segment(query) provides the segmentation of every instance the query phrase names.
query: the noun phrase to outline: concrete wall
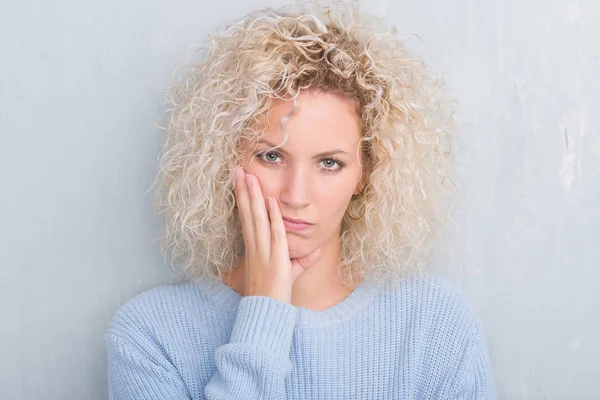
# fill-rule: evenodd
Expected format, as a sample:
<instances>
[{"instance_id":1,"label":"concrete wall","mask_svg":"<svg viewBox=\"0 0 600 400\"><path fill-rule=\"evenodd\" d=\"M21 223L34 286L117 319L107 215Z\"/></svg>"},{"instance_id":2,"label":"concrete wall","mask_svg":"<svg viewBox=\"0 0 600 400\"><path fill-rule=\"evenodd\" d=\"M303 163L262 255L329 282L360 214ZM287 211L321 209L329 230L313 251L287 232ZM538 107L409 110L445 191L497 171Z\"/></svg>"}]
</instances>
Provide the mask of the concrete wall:
<instances>
[{"instance_id":1,"label":"concrete wall","mask_svg":"<svg viewBox=\"0 0 600 400\"><path fill-rule=\"evenodd\" d=\"M0 315L0 399L107 399L106 363L102 335L118 306L140 291L173 280L158 250L158 222L153 213L149 190L155 173L161 135L154 123L164 108L160 90L169 84L172 70L184 60L189 45L203 41L220 22L241 16L259 5L277 5L283 2L233 1L74 1L0 2ZM533 399L594 398L600 391L600 319L600 116L600 3L589 0L490 0L485 2L425 0L418 2L369 1L364 7L395 22L402 34L419 33L423 42L412 41L415 50L446 79L448 88L461 100L461 139L457 149L464 175L464 192L458 208L453 242L432 267L463 286L484 322L494 373L502 399Z\"/></svg>"}]
</instances>

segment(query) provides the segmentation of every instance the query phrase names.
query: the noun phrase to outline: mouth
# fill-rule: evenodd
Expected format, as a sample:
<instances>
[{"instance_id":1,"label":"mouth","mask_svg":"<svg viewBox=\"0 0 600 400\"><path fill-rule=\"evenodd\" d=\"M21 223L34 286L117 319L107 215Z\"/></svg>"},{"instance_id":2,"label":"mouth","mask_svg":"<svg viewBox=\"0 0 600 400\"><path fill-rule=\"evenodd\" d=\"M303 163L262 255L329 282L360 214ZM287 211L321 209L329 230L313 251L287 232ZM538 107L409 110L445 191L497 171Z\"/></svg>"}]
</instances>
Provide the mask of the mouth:
<instances>
[{"instance_id":1,"label":"mouth","mask_svg":"<svg viewBox=\"0 0 600 400\"><path fill-rule=\"evenodd\" d=\"M282 217L284 221L287 221L291 223L302 224L308 225L312 225L312 224L306 221L297 219L294 219L286 217Z\"/></svg>"},{"instance_id":2,"label":"mouth","mask_svg":"<svg viewBox=\"0 0 600 400\"><path fill-rule=\"evenodd\" d=\"M283 221L286 228L287 229L294 231L299 231L304 230L310 228L313 224L307 222L302 220L290 219L292 218L283 217Z\"/></svg>"}]
</instances>

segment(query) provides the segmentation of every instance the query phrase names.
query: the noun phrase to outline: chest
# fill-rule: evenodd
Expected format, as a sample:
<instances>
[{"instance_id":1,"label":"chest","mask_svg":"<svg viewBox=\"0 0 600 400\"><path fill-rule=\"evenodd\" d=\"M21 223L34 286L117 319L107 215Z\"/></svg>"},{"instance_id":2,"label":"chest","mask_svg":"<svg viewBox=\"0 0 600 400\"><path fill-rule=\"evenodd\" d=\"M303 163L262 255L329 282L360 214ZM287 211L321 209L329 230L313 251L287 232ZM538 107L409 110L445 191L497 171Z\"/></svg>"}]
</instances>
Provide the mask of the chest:
<instances>
[{"instance_id":1,"label":"chest","mask_svg":"<svg viewBox=\"0 0 600 400\"><path fill-rule=\"evenodd\" d=\"M432 380L432 376L441 373L428 355L432 351L425 324L420 323L420 318L398 318L399 312L386 310L387 318L381 318L382 312L363 313L360 317L346 321L317 327L297 325L294 330L289 356L289 373L285 379L286 399L401 399L424 398L419 396ZM233 318L220 320L227 327L213 332L204 331L198 336L192 352L177 353L178 367L193 399L203 399L202 389L218 371L214 358L215 350L228 342L230 333L229 327L233 324ZM196 321L195 326L214 326ZM211 335L210 346L205 336Z\"/></svg>"},{"instance_id":2,"label":"chest","mask_svg":"<svg viewBox=\"0 0 600 400\"><path fill-rule=\"evenodd\" d=\"M419 370L417 353L412 347L417 341L404 340L396 329L391 325L380 329L345 330L337 332L335 339L328 330L316 331L305 331L298 329L295 334L290 355L292 370L286 381L287 395L291 399L368 399L411 398L402 394L413 393L413 383L415 379L415 372Z\"/></svg>"}]
</instances>

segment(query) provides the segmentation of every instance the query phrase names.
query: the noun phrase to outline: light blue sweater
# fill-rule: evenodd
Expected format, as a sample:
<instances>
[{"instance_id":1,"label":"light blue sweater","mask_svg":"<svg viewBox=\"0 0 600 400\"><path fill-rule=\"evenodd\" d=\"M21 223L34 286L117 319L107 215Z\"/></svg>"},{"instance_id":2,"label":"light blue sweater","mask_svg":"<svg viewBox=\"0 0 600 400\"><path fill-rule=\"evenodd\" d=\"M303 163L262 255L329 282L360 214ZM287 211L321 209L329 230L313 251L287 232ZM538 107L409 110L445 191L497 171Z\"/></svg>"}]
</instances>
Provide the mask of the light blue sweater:
<instances>
[{"instance_id":1,"label":"light blue sweater","mask_svg":"<svg viewBox=\"0 0 600 400\"><path fill-rule=\"evenodd\" d=\"M264 296L242 296L215 277L199 282L160 286L142 293L125 304L113 318L105 339L107 344L110 399L154 399L169 400L192 399L430 399L498 399L490 368L487 347L481 324L461 289L435 273L409 276L389 291L382 290L390 286L365 280L345 299L327 310L317 311L295 306Z\"/></svg>"}]
</instances>

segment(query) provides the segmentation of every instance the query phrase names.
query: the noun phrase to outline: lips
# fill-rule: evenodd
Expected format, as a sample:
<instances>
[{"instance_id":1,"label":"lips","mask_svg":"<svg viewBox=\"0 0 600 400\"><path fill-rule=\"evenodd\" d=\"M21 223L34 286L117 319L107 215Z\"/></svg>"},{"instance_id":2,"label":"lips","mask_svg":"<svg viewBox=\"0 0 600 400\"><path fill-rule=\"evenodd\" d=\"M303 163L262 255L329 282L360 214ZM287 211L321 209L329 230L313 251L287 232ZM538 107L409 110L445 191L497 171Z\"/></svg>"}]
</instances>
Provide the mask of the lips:
<instances>
[{"instance_id":1,"label":"lips","mask_svg":"<svg viewBox=\"0 0 600 400\"><path fill-rule=\"evenodd\" d=\"M291 219L284 216L283 221L287 232L294 232L298 233L307 230L308 230L314 225L304 221L295 219Z\"/></svg>"},{"instance_id":2,"label":"lips","mask_svg":"<svg viewBox=\"0 0 600 400\"><path fill-rule=\"evenodd\" d=\"M288 217L283 217L283 220L286 221L296 224L310 225L314 225L310 223L309 222L297 219L287 218Z\"/></svg>"}]
</instances>

